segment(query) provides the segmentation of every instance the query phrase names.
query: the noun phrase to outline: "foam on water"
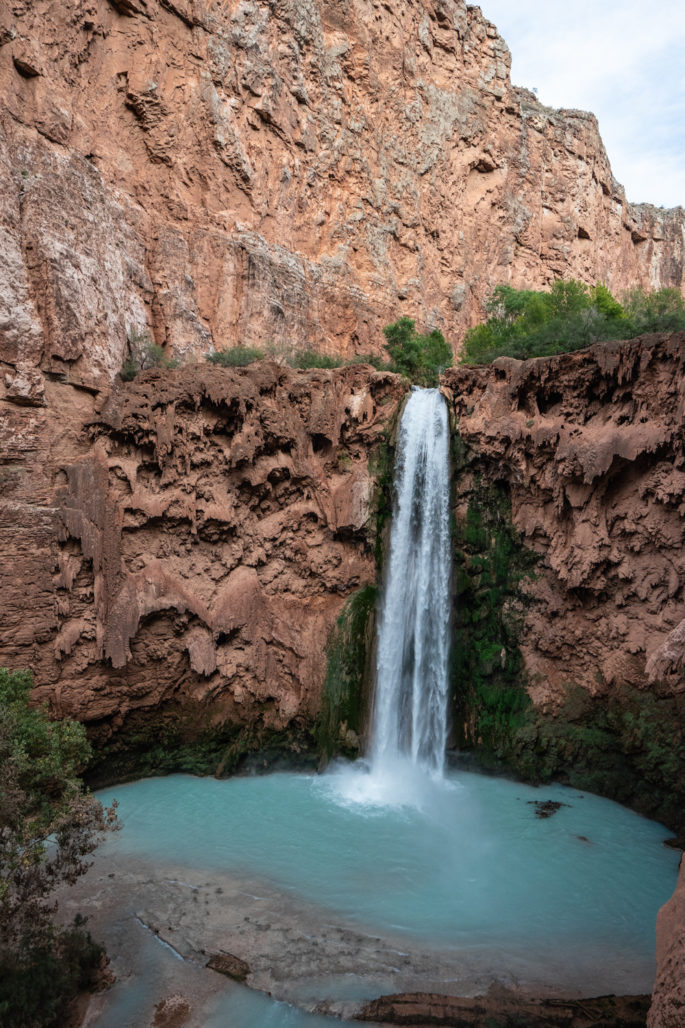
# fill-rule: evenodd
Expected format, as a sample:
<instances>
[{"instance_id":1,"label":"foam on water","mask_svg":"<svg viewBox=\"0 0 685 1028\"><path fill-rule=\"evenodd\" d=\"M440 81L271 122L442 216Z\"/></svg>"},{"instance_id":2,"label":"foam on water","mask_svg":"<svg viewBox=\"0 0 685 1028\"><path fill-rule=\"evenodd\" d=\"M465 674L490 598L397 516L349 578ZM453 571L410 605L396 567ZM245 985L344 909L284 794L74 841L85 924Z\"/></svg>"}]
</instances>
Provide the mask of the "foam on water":
<instances>
[{"instance_id":1,"label":"foam on water","mask_svg":"<svg viewBox=\"0 0 685 1028\"><path fill-rule=\"evenodd\" d=\"M360 760L353 764L340 761L332 763L326 774L319 779L318 786L333 802L350 808L362 815L380 815L389 810L412 809L430 818L439 819L451 794L461 787L457 781L443 776L442 771L436 772L417 766L412 760L400 755L385 756L382 761L373 764Z\"/></svg>"}]
</instances>

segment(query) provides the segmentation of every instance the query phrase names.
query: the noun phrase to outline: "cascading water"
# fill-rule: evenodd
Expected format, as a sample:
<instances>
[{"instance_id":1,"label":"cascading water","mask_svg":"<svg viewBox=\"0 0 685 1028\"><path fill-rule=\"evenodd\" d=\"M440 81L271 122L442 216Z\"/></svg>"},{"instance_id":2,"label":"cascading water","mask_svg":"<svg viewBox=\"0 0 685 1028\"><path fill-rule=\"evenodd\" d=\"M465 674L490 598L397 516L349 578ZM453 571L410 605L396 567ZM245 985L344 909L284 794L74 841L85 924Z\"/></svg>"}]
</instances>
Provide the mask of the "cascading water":
<instances>
[{"instance_id":1,"label":"cascading water","mask_svg":"<svg viewBox=\"0 0 685 1028\"><path fill-rule=\"evenodd\" d=\"M450 584L449 485L449 436L446 404L438 389L413 389L400 421L395 474L395 494L387 572L379 609L375 700L372 733L371 762L374 772L402 757L434 774L442 774L446 737L447 669L449 640Z\"/></svg>"},{"instance_id":2,"label":"cascading water","mask_svg":"<svg viewBox=\"0 0 685 1028\"><path fill-rule=\"evenodd\" d=\"M235 921L235 944L273 969L281 997L311 1006L323 998L341 1008L383 993L423 989L475 995L496 982L518 982L525 993L569 991L581 995L650 990L654 979L653 926L657 909L672 893L677 873L677 853L660 845L667 831L608 801L559 786L547 786L544 797L560 805L553 824L534 816L531 804L540 801L534 788L476 774L441 775L445 749L449 612L448 424L446 406L437 390L413 391L400 424L389 558L379 614L377 680L371 761L335 765L323 776L281 774L224 780L177 777L145 780L117 787L125 831L105 844L113 854L118 883L105 893L114 946L121 937L121 866L128 853L134 860L125 882L125 909L149 908L152 918L166 924L164 911L181 904L182 919L207 945ZM110 1010L98 1024L148 1023L151 981L178 984L178 955L150 935L145 977L113 989ZM290 1008L271 1005L253 993L219 997L214 1009L204 1008L203 1025L299 1024ZM291 955L282 938L294 929L302 945ZM211 909L193 901L211 889ZM173 938L185 946L185 932ZM194 973L188 960L182 974Z\"/></svg>"}]
</instances>

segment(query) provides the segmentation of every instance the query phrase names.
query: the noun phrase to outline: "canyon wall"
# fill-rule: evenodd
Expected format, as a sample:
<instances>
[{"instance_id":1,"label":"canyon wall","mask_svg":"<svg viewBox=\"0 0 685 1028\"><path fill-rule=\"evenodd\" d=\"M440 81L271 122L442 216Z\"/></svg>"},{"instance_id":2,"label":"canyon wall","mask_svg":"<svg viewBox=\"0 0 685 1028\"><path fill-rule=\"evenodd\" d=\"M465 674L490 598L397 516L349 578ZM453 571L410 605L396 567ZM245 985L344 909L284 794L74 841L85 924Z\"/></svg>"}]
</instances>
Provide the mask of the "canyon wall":
<instances>
[{"instance_id":1,"label":"canyon wall","mask_svg":"<svg viewBox=\"0 0 685 1028\"><path fill-rule=\"evenodd\" d=\"M236 758L277 738L280 750L314 750L311 734L321 703L328 637L348 595L376 578L373 454L382 444L407 385L397 376L360 366L331 371L295 372L268 361L248 369L228 370L205 366L142 374L135 383L119 386L99 402L60 383L50 383L49 407L4 402L5 440L13 440L2 465L5 490L0 529L8 564L3 596L5 612L0 637L1 664L34 670L37 698L46 700L56 715L77 717L88 725L100 760L120 745L132 753L132 769L164 770L165 749L173 749L170 766L178 766L179 750L187 742L197 753L215 737L220 739L203 769L214 771L230 739L238 737ZM122 764L109 774L128 773Z\"/></svg>"},{"instance_id":2,"label":"canyon wall","mask_svg":"<svg viewBox=\"0 0 685 1028\"><path fill-rule=\"evenodd\" d=\"M452 398L462 448L457 485L457 524L471 524L473 538L456 557L463 592L486 625L493 599L504 622L500 648L469 665L472 678L485 681L483 695L470 694L464 708L466 740L479 743L479 718L490 713L502 722L488 739L523 768L538 777L560 777L615 797L683 829L685 752L685 399L685 336L681 334L597 345L583 352L522 362L501 357L490 367L449 369L443 378ZM514 689L523 680L539 724L523 728L524 711L513 702L502 712L500 695L487 696L490 682ZM458 610L466 637L479 642L478 625ZM483 577L492 568L488 553L501 562L484 589ZM487 489L498 491L506 502L497 510ZM515 531L500 542L509 517ZM517 560L504 551L521 546ZM485 643L498 639L492 628ZM491 509L483 513L483 496Z\"/></svg>"},{"instance_id":3,"label":"canyon wall","mask_svg":"<svg viewBox=\"0 0 685 1028\"><path fill-rule=\"evenodd\" d=\"M616 292L633 285L683 287L683 211L630 206L612 173L592 114L544 108L530 92L511 87L508 48L478 8L452 0L81 0L63 6L44 0L12 0L0 10L0 171L0 361L26 375L32 366L92 389L111 382L136 336L147 335L174 357L185 359L237 343L357 353L380 351L383 326L403 313L442 331L456 347L465 328L479 319L483 299L498 282L539 288L560 274L605 281Z\"/></svg>"}]
</instances>

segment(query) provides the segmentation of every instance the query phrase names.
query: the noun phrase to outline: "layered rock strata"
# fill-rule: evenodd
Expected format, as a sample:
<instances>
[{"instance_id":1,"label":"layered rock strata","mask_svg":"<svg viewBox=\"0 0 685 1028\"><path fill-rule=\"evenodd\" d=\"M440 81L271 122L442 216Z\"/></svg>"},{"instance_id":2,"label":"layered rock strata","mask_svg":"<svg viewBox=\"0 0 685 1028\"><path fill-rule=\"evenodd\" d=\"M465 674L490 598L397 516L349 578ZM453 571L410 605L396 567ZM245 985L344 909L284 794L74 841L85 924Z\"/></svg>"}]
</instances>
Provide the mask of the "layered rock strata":
<instances>
[{"instance_id":1,"label":"layered rock strata","mask_svg":"<svg viewBox=\"0 0 685 1028\"><path fill-rule=\"evenodd\" d=\"M592 114L544 108L530 92L511 87L509 49L478 8L457 0L169 0L83 0L60 6L45 0L15 0L0 11L0 180L0 362L41 368L93 388L113 380L135 338L146 334L171 356L185 358L239 342L288 348L305 345L346 354L379 351L382 327L402 313L443 331L456 347L463 329L480 317L482 300L496 283L539 288L560 274L605 281L616 292L634 285L683 287L683 211L630 205L615 181Z\"/></svg>"},{"instance_id":2,"label":"layered rock strata","mask_svg":"<svg viewBox=\"0 0 685 1028\"><path fill-rule=\"evenodd\" d=\"M120 728L129 742L146 727L150 745L163 739L164 714L171 706L191 736L221 725L245 729L252 739L310 731L321 703L326 640L348 594L375 579L373 502L375 481L369 470L369 456L381 441L407 386L398 377L361 366L336 371L296 372L269 362L248 369L224 370L209 366L146 374L96 404L62 384L50 384L51 408L24 406L10 396L1 406L13 442L3 456L9 494L3 504L3 540L12 565L5 592L7 614L2 629L2 664L34 669L38 691L56 714L75 717L89 724L99 748Z\"/></svg>"}]
</instances>

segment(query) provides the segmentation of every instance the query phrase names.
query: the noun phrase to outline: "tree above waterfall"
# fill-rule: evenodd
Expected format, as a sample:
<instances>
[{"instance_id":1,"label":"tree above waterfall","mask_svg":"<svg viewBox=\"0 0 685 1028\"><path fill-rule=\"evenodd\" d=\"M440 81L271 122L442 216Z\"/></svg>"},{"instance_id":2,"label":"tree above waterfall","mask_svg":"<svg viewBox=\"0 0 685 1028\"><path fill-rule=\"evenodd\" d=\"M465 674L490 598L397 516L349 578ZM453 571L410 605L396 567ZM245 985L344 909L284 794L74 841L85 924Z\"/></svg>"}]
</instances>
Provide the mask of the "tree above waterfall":
<instances>
[{"instance_id":1,"label":"tree above waterfall","mask_svg":"<svg viewBox=\"0 0 685 1028\"><path fill-rule=\"evenodd\" d=\"M416 330L414 321L406 316L383 329L386 340L385 348L389 354L395 370L403 374L413 382L423 386L437 386L439 374L453 363L453 356L451 348L440 331L436 329L425 335L419 334Z\"/></svg>"}]
</instances>

